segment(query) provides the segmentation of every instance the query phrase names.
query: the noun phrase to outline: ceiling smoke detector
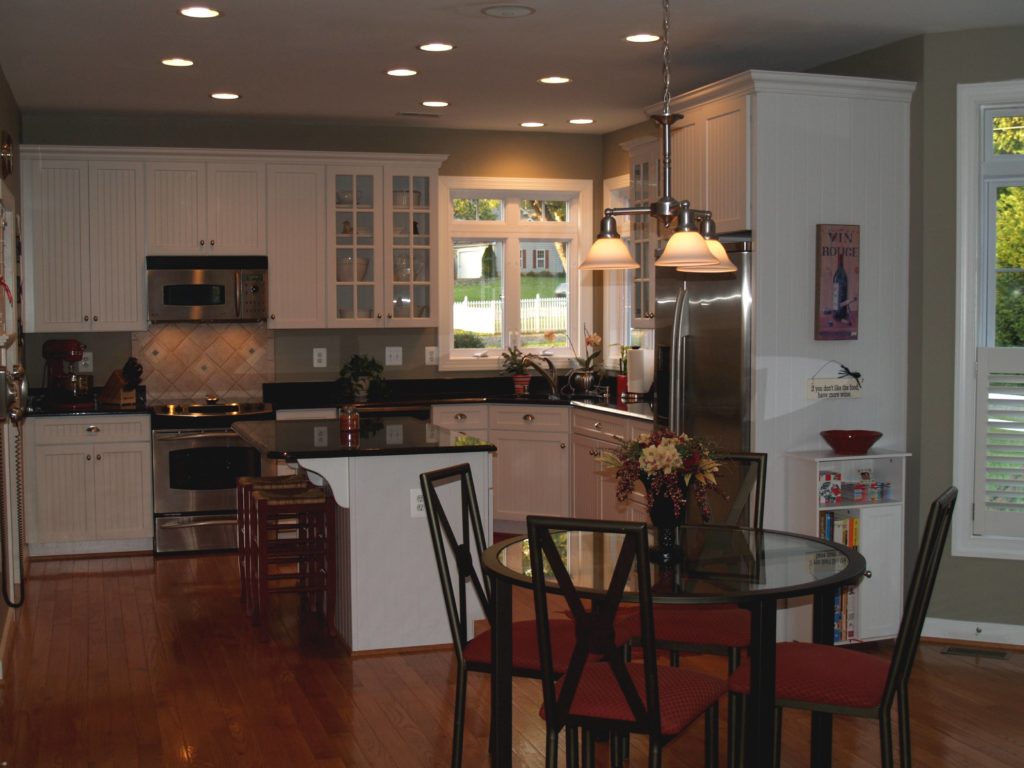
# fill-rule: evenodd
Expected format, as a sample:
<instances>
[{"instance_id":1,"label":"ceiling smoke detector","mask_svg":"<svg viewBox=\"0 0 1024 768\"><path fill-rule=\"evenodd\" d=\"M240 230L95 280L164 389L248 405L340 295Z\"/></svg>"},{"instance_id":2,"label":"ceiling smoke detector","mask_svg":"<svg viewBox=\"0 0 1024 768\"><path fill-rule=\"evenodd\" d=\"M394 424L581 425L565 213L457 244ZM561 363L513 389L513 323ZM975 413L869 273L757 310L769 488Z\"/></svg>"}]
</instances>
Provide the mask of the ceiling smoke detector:
<instances>
[{"instance_id":1,"label":"ceiling smoke detector","mask_svg":"<svg viewBox=\"0 0 1024 768\"><path fill-rule=\"evenodd\" d=\"M534 14L536 9L523 5L501 4L486 7L481 10L481 14L497 18L520 18Z\"/></svg>"}]
</instances>

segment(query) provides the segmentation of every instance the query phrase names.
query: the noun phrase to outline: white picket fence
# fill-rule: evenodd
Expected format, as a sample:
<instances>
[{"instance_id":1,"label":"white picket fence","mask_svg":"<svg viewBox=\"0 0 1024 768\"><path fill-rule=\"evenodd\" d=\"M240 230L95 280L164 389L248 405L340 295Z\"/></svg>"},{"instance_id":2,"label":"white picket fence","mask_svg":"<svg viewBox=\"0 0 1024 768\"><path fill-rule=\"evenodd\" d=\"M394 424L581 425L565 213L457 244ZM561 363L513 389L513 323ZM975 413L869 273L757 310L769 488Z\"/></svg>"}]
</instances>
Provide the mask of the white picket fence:
<instances>
[{"instance_id":1,"label":"white picket fence","mask_svg":"<svg viewBox=\"0 0 1024 768\"><path fill-rule=\"evenodd\" d=\"M521 333L543 333L549 331L565 331L568 313L568 297L542 298L538 296L531 299L522 299L520 303ZM502 302L498 300L478 301L471 301L467 298L460 302L455 302L453 306L453 325L455 329L475 332L481 334L496 334L501 325Z\"/></svg>"}]
</instances>

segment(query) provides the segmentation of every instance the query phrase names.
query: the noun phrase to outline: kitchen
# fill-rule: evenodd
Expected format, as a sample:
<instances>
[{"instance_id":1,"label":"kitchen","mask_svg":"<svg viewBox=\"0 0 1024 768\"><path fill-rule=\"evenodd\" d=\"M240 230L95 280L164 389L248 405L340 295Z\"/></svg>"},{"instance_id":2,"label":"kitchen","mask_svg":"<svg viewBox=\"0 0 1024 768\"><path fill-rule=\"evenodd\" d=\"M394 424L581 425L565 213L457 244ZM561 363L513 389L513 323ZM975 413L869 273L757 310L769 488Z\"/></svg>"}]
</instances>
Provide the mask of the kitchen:
<instances>
[{"instance_id":1,"label":"kitchen","mask_svg":"<svg viewBox=\"0 0 1024 768\"><path fill-rule=\"evenodd\" d=\"M952 470L950 378L935 372L953 370L950 343L954 320L953 138L954 83L1020 78L1023 70L1011 28L931 33L822 67L830 72L914 81L919 84L911 105L911 206L908 246L910 263L909 318L906 364L906 448L910 454L907 509L920 509ZM602 207L600 191L604 180L625 174L628 166L621 144L652 133L639 116L623 129L604 134L454 132L449 129L316 124L283 118L153 117L143 114L82 112L69 106L62 112L18 108L17 92L5 88L2 122L20 144L147 147L155 145L226 148L242 151L271 148L341 152L386 152L411 150L449 155L440 169L441 175L589 179L594 187L594 209ZM332 381L341 365L358 351L384 360L386 347L402 347L405 364L398 370L387 370L388 378L432 378L438 369L423 363L426 348L437 345L437 332L430 328L381 328L338 331L325 328L275 329L271 338L234 340L236 350L260 349L264 355L248 367L251 374L280 381ZM990 631L1024 624L1017 605L978 587L1020 580L1019 562L955 557L944 564L932 609L933 615L973 627L980 622ZM148 372L153 370L131 332L87 333L29 334L25 356L32 386L41 386L42 345L48 340L75 337L88 343L98 384L130 356L138 357ZM832 344L824 349L808 340L807 349L780 350L776 365L783 367L804 354L818 361L836 356L878 383L883 367L857 358L868 354ZM835 424L823 424L780 442L779 451L818 447L817 430ZM810 312L797 307L790 326L776 329L780 338L807 337ZM794 263L805 269L811 244L801 235L792 246ZM594 318L601 317L609 293L593 289ZM843 221L841 213L814 211L809 221ZM312 368L312 349L327 349L326 367ZM782 452L770 485L782 494ZM19 153L12 190L25 189ZM905 540L914 542L918 520L909 516ZM936 200L924 190L947 189L947 196ZM649 80L656 78L656 61L644 68ZM263 396L257 389L244 388L249 400ZM952 70L942 62L956 60L960 69ZM794 293L807 298L808 290L794 286ZM207 348L211 340L201 338L192 342ZM801 383L813 370L793 375ZM655 93L640 101L645 106L658 97ZM609 343L617 340L599 325ZM185 387L180 392L190 397L196 390ZM717 79L709 76L692 85Z\"/></svg>"}]
</instances>

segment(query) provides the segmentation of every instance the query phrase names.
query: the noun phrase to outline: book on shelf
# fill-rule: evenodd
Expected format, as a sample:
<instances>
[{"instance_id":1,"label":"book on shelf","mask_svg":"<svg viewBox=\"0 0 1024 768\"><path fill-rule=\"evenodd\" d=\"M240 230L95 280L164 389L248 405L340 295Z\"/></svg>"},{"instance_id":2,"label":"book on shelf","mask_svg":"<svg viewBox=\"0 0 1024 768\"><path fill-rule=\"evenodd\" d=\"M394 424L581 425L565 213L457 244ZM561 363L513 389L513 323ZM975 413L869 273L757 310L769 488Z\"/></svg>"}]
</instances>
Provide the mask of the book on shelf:
<instances>
[{"instance_id":1,"label":"book on shelf","mask_svg":"<svg viewBox=\"0 0 1024 768\"><path fill-rule=\"evenodd\" d=\"M856 599L856 588L851 586L843 589L846 596L844 612L845 633L844 636L846 640L855 640L857 637L856 626L857 622L856 609L857 600Z\"/></svg>"}]
</instances>

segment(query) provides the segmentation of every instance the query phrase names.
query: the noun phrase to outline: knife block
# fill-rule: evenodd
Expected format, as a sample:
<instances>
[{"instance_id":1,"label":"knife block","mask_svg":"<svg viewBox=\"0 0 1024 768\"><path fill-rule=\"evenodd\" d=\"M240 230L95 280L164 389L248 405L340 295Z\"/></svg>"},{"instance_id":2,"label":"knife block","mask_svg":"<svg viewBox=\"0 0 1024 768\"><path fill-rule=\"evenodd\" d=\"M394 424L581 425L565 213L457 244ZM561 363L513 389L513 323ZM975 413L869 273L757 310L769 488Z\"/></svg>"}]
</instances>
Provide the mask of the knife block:
<instances>
[{"instance_id":1,"label":"knife block","mask_svg":"<svg viewBox=\"0 0 1024 768\"><path fill-rule=\"evenodd\" d=\"M111 374L99 395L98 400L100 404L121 407L131 407L136 405L136 391L133 389L129 391L125 391L124 387L125 383L123 373L117 369Z\"/></svg>"}]
</instances>

